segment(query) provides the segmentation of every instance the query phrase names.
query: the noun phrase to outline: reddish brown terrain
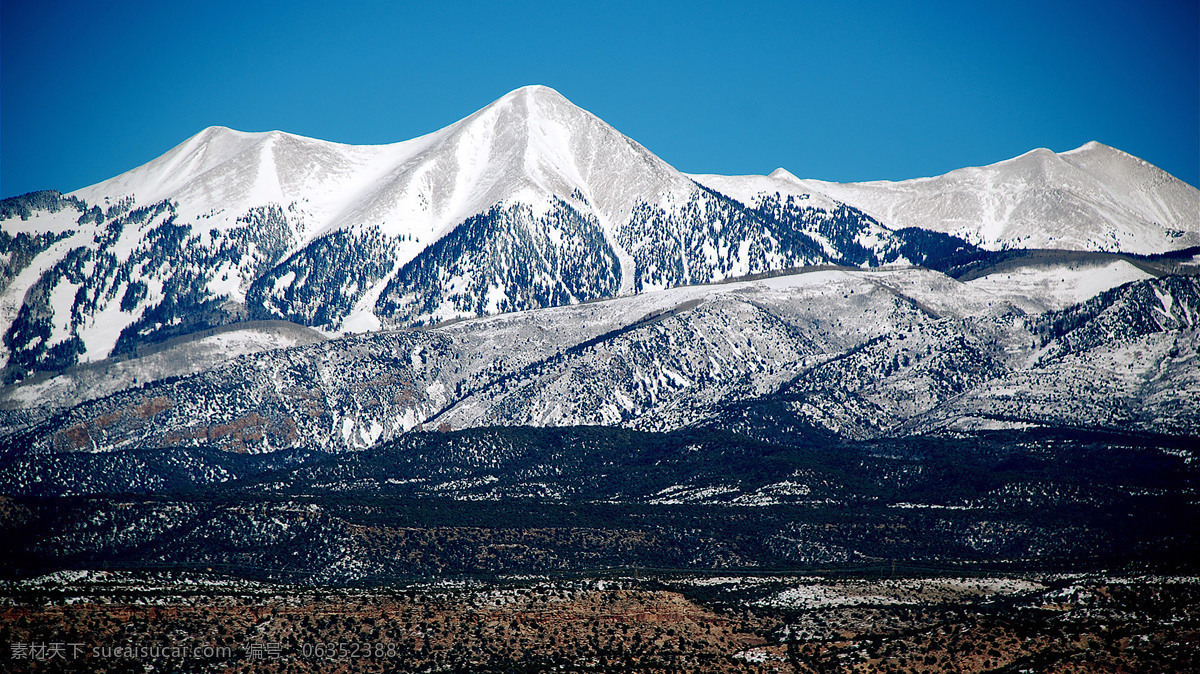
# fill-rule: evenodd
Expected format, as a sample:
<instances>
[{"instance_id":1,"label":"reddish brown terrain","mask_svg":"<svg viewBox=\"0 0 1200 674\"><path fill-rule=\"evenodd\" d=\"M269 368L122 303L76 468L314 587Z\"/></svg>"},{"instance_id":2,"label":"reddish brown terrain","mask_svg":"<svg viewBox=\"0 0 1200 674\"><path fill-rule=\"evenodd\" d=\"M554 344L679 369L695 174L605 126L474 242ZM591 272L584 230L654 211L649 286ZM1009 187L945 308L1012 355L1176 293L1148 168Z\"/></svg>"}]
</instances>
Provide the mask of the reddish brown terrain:
<instances>
[{"instance_id":1,"label":"reddish brown terrain","mask_svg":"<svg viewBox=\"0 0 1200 674\"><path fill-rule=\"evenodd\" d=\"M102 573L74 579L59 578L9 586L0 615L5 667L8 671L201 671L224 672L545 671L744 672L1099 672L1196 671L1200 664L1200 583L1194 578L919 579L838 581L813 578L625 579L604 581L515 581L499 584L441 583L375 590L312 590L223 581L128 577ZM163 653L162 648L200 649L198 654ZM158 652L135 651L157 646Z\"/></svg>"}]
</instances>

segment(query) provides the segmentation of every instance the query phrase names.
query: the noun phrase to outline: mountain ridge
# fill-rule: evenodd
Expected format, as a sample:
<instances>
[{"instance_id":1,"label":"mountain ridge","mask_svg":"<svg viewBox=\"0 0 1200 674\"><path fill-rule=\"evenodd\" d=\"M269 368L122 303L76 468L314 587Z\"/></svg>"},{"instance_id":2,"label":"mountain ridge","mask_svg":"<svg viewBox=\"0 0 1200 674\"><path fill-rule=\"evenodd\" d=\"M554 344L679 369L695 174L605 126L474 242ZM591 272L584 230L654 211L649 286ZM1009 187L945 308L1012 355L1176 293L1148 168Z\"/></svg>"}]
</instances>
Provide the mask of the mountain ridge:
<instances>
[{"instance_id":1,"label":"mountain ridge","mask_svg":"<svg viewBox=\"0 0 1200 674\"><path fill-rule=\"evenodd\" d=\"M961 228L920 229L871 215L874 201L857 208L857 188L797 179L785 170L751 177L682 174L647 149L546 86L517 89L451 125L411 140L376 146L351 146L274 131L249 133L211 126L145 165L68 195L37 193L3 201L3 268L4 382L129 352L138 346L249 319L291 321L333 335L438 323L453 319L561 305L814 265L871 266L916 264L947 270L985 259L988 240ZM1151 178L1156 168L1097 143L1060 156L1036 150L1024 156L1075 176L1096 174L1116 183L1130 165ZM1113 192L1094 180L1083 181L1097 198ZM1137 209L1091 209L1120 219ZM1173 240L1190 242L1194 223ZM1049 242L1089 248L1060 237ZM1140 203L1128 194L1123 207Z\"/></svg>"},{"instance_id":2,"label":"mountain ridge","mask_svg":"<svg viewBox=\"0 0 1200 674\"><path fill-rule=\"evenodd\" d=\"M18 240L20 258L39 258L16 271L3 299L11 318L5 334L6 380L123 353L139 345L242 320L289 320L333 334L432 323L458 318L571 303L806 264L844 261L836 245L818 245L817 231L874 227L856 210L785 206L789 224L701 187L635 142L549 88L536 86L519 89L446 128L400 144L364 147L346 146L278 132L245 133L212 126L145 165L68 196L7 199L5 230L71 233L70 244L34 251ZM896 259L899 242L887 239L865 253L854 243L856 264L879 264Z\"/></svg>"},{"instance_id":3,"label":"mountain ridge","mask_svg":"<svg viewBox=\"0 0 1200 674\"><path fill-rule=\"evenodd\" d=\"M1168 175L1098 143L1062 155L1040 149L998 164L907 184L844 186L802 180L781 168L766 176L685 175L551 89L523 88L437 132L398 144L358 149L285 134L208 128L155 161L88 193L42 192L0 202L0 376L0 482L19 575L95 566L210 568L301 582L350 583L439 574L583 572L623 565L676 569L870 569L895 559L958 573L997 565L1067 569L1196 559L1189 528L1200 422L1200 248L1153 256L1101 251L1122 231L1150 249L1198 229L1189 219L1178 237L1148 236L1177 202Z\"/></svg>"},{"instance_id":4,"label":"mountain ridge","mask_svg":"<svg viewBox=\"0 0 1200 674\"><path fill-rule=\"evenodd\" d=\"M802 189L815 191L863 210L892 228L916 226L959 236L986 249L1021 248L1059 248L1145 254L1200 246L1200 191L1141 159L1094 140L1060 154L1040 147L1013 158L978 167L964 167L942 175L905 180L834 183L779 174L778 178L794 180Z\"/></svg>"},{"instance_id":5,"label":"mountain ridge","mask_svg":"<svg viewBox=\"0 0 1200 674\"><path fill-rule=\"evenodd\" d=\"M686 287L586 304L479 318L421 331L385 331L240 356L205 371L154 381L65 408L37 407L0 412L0 453L107 451L195 446L254 453L285 450L340 451L365 448L414 431L495 426L606 425L653 431L711 427L765 440L815 433L858 440L995 428L1055 426L1197 435L1197 328L1200 323L1200 288L1194 275L1129 282L1068 309L1030 316L990 293L924 269L816 271L733 283Z\"/></svg>"}]
</instances>

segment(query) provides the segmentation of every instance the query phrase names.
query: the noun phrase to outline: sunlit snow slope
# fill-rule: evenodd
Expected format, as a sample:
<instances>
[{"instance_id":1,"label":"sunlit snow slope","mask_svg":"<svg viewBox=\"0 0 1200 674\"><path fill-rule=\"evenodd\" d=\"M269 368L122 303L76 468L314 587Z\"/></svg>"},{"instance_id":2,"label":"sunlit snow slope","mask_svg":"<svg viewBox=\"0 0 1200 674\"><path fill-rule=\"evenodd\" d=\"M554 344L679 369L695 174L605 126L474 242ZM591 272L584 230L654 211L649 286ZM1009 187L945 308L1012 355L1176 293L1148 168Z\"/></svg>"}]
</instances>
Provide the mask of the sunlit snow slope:
<instances>
[{"instance_id":1,"label":"sunlit snow slope","mask_svg":"<svg viewBox=\"0 0 1200 674\"><path fill-rule=\"evenodd\" d=\"M1060 153L1041 148L988 166L964 168L940 176L895 182L885 181L840 184L813 180L798 181L800 189L822 194L861 209L891 228L918 227L956 235L987 249L1016 248L1051 248L1152 254L1200 245L1200 191L1141 159L1097 142L1090 142L1077 149ZM771 177L793 179L782 170Z\"/></svg>"},{"instance_id":2,"label":"sunlit snow slope","mask_svg":"<svg viewBox=\"0 0 1200 674\"><path fill-rule=\"evenodd\" d=\"M771 442L837 437L859 439L971 429L1040 426L1087 428L1195 436L1200 430L1200 339L1200 280L1180 275L1129 282L1065 309L1030 315L990 291L929 270L911 269L819 270L748 281L683 287L590 303L472 319L423 330L385 331L248 354L194 374L165 379L61 408L0 409L0 452L39 453L192 447L258 453L289 449L336 451L369 447L416 430L455 430L474 427L601 425L660 431L699 427L725 430Z\"/></svg>"},{"instance_id":3,"label":"sunlit snow slope","mask_svg":"<svg viewBox=\"0 0 1200 674\"><path fill-rule=\"evenodd\" d=\"M338 334L560 305L815 263L875 265L899 260L895 243L885 236L866 250L841 251L818 231L883 229L857 210L829 202L753 210L697 184L630 139L548 87L523 87L442 130L402 143L368 147L349 146L277 132L245 133L216 126L205 130L142 167L69 195L41 192L5 200L0 216L5 231L0 313L4 320L4 380L131 352L139 346L246 319L286 320Z\"/></svg>"},{"instance_id":4,"label":"sunlit snow slope","mask_svg":"<svg viewBox=\"0 0 1200 674\"><path fill-rule=\"evenodd\" d=\"M916 181L852 185L799 181L782 169L769 176L687 176L550 88L531 85L514 91L454 124L416 139L381 146L350 146L278 132L248 133L212 126L143 166L69 195L41 191L0 201L0 382L7 384L81 363L133 355L148 345L247 320L283 320L335 334L434 324L449 320L544 308L813 265L868 267L911 264L954 273L979 265L981 245L1159 252L1197 244L1197 191L1140 160L1095 143L1059 156L1041 149L1007 162Z\"/></svg>"}]
</instances>

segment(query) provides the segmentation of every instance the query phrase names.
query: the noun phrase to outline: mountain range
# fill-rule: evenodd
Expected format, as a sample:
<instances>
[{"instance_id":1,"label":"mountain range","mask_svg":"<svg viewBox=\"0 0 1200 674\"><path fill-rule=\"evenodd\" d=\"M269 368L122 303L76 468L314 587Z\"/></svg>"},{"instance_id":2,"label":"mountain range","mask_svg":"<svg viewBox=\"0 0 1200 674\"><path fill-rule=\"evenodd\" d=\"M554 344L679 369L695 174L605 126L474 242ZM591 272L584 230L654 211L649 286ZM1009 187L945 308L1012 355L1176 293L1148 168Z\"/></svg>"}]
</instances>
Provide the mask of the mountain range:
<instances>
[{"instance_id":1,"label":"mountain range","mask_svg":"<svg viewBox=\"0 0 1200 674\"><path fill-rule=\"evenodd\" d=\"M1196 221L1200 192L1140 160L1096 143L1059 155L1041 149L999 164L914 181L841 185L796 179L782 169L764 177L687 176L546 86L520 88L463 120L420 138L384 146L347 146L278 132L246 133L209 127L145 166L67 195L44 191L5 200L0 212L6 261L0 271L4 382L113 357L126 357L140 347L230 324L277 319L317 329L329 336L564 305L819 264L861 267L909 264L958 273L1001 249L1040 248L1158 254L1200 244Z\"/></svg>"},{"instance_id":2,"label":"mountain range","mask_svg":"<svg viewBox=\"0 0 1200 674\"><path fill-rule=\"evenodd\" d=\"M1110 563L1195 568L1200 402L1200 191L1132 156L1095 142L1062 154L1040 149L993 165L908 181L843 184L798 179L782 168L766 176L686 175L548 87L523 87L438 132L392 145L356 147L285 134L208 128L144 166L74 193L37 192L0 201L0 533L17 543L3 574L20 577L72 568L211 569L259 579L341 584L462 574L581 572L618 568L808 570L896 561L955 573L996 564L1084 570Z\"/></svg>"}]
</instances>

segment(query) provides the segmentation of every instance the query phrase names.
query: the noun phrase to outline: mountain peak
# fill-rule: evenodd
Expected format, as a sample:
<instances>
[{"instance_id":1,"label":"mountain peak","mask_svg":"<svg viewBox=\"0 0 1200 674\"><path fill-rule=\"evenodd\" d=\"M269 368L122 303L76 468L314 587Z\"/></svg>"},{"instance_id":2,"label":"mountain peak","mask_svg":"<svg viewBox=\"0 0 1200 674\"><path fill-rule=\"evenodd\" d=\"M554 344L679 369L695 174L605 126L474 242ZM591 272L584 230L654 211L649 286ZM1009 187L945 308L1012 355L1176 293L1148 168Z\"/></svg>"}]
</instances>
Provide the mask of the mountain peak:
<instances>
[{"instance_id":1,"label":"mountain peak","mask_svg":"<svg viewBox=\"0 0 1200 674\"><path fill-rule=\"evenodd\" d=\"M499 99L502 100L519 97L527 99L533 98L551 100L566 100L564 96L556 90L548 86L536 84L519 87Z\"/></svg>"},{"instance_id":2,"label":"mountain peak","mask_svg":"<svg viewBox=\"0 0 1200 674\"><path fill-rule=\"evenodd\" d=\"M801 180L789 171L781 167L779 167L770 173L768 177L775 179L799 183Z\"/></svg>"},{"instance_id":3,"label":"mountain peak","mask_svg":"<svg viewBox=\"0 0 1200 674\"><path fill-rule=\"evenodd\" d=\"M989 165L955 170L940 176L898 182L850 183L813 183L827 196L860 209L892 228L918 227L948 233L985 248L1051 248L1151 254L1194 246L1200 239L1196 218L1200 192L1144 160L1094 140L1073 150L1057 152L1041 147Z\"/></svg>"},{"instance_id":4,"label":"mountain peak","mask_svg":"<svg viewBox=\"0 0 1200 674\"><path fill-rule=\"evenodd\" d=\"M189 143L208 143L212 142L243 143L250 143L259 142L273 138L290 135L278 130L259 132L247 132L220 125L213 125L205 128L191 137L179 147L187 147Z\"/></svg>"},{"instance_id":5,"label":"mountain peak","mask_svg":"<svg viewBox=\"0 0 1200 674\"><path fill-rule=\"evenodd\" d=\"M527 117L542 113L553 114L553 110L561 112L567 110L584 112L560 93L552 88L542 85L527 85L511 91L484 108L479 112L506 110L520 111L522 117Z\"/></svg>"},{"instance_id":6,"label":"mountain peak","mask_svg":"<svg viewBox=\"0 0 1200 674\"><path fill-rule=\"evenodd\" d=\"M1115 151L1117 149L1094 140L1091 140L1077 148L1061 153L1062 154L1074 154L1098 151Z\"/></svg>"},{"instance_id":7,"label":"mountain peak","mask_svg":"<svg viewBox=\"0 0 1200 674\"><path fill-rule=\"evenodd\" d=\"M991 168L1006 167L1018 165L1026 165L1032 162L1043 163L1056 159L1059 156L1054 151L1044 147L1038 147L1015 157L1003 160L981 167L968 167L968 169L983 168Z\"/></svg>"},{"instance_id":8,"label":"mountain peak","mask_svg":"<svg viewBox=\"0 0 1200 674\"><path fill-rule=\"evenodd\" d=\"M1134 162L1138 164L1149 165L1148 162L1117 148L1093 140L1086 143L1077 148L1060 153L1059 156L1069 161L1078 162L1110 162L1123 163Z\"/></svg>"},{"instance_id":9,"label":"mountain peak","mask_svg":"<svg viewBox=\"0 0 1200 674\"><path fill-rule=\"evenodd\" d=\"M576 105L554 89L543 85L530 85L513 90L482 109L439 132L438 140L416 160L441 167L433 173L456 176L453 186L448 184L427 198L439 212L456 221L482 211L501 200L525 193L538 201L551 194L563 197L580 193L611 222L623 222L637 202L656 203L670 193L690 192L694 185L666 163L588 111ZM625 180L613 180L613 176L623 176Z\"/></svg>"}]
</instances>

